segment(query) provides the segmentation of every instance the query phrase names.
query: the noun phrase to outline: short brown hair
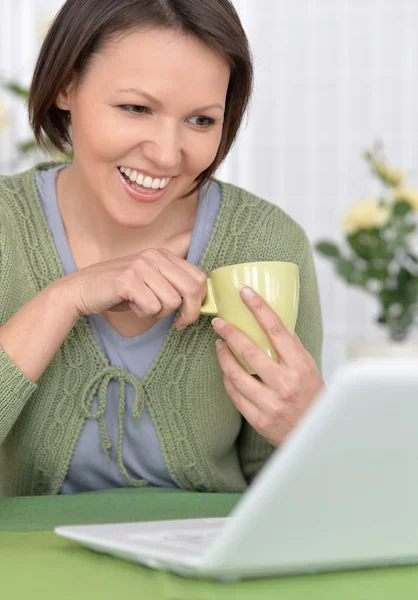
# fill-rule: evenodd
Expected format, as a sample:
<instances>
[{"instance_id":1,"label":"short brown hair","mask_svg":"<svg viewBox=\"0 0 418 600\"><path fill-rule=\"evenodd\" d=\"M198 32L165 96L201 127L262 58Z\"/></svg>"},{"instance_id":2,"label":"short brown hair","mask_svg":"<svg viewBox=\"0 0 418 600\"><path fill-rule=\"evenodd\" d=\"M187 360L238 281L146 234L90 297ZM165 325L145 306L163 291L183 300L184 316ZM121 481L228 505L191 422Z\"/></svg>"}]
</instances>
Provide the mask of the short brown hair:
<instances>
[{"instance_id":1,"label":"short brown hair","mask_svg":"<svg viewBox=\"0 0 418 600\"><path fill-rule=\"evenodd\" d=\"M68 152L72 145L70 131L70 114L54 105L59 93L75 78L76 84L81 81L87 70L93 54L100 52L106 42L123 32L139 28L175 28L184 33L192 35L220 54L230 66L231 74L228 88L222 137L217 154L212 164L196 178L196 185L190 194L203 186L212 176L227 155L235 140L250 100L253 88L253 69L251 52L248 41L237 13L230 0L116 0L67 0L55 18L45 38L37 62L31 86L28 105L30 122L38 145L45 148L48 139L60 152Z\"/></svg>"}]
</instances>

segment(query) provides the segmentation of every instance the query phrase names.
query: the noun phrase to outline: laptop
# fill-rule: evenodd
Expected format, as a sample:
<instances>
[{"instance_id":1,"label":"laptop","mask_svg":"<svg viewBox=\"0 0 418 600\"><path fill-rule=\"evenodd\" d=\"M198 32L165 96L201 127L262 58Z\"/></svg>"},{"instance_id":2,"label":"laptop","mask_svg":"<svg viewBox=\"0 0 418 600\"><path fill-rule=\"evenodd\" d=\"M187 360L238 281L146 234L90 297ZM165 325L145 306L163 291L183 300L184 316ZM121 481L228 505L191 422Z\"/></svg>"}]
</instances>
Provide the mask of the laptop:
<instances>
[{"instance_id":1,"label":"laptop","mask_svg":"<svg viewBox=\"0 0 418 600\"><path fill-rule=\"evenodd\" d=\"M227 518L212 518L98 525L57 527L54 532L96 551L186 576L226 580L418 563L418 364L416 359L363 359L347 362L335 372L328 387L311 406L280 448L276 450Z\"/></svg>"}]
</instances>

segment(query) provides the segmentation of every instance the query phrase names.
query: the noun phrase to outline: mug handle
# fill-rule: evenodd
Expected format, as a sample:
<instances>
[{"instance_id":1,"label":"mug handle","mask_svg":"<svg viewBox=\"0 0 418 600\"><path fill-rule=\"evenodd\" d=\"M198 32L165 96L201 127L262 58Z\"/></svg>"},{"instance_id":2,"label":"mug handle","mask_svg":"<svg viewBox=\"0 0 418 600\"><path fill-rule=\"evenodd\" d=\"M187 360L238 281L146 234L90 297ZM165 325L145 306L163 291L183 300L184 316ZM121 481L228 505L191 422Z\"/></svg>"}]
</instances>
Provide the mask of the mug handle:
<instances>
[{"instance_id":1,"label":"mug handle","mask_svg":"<svg viewBox=\"0 0 418 600\"><path fill-rule=\"evenodd\" d=\"M216 305L212 283L211 279L207 277L207 294L203 304L200 310L200 314L205 315L218 316L218 310Z\"/></svg>"}]
</instances>

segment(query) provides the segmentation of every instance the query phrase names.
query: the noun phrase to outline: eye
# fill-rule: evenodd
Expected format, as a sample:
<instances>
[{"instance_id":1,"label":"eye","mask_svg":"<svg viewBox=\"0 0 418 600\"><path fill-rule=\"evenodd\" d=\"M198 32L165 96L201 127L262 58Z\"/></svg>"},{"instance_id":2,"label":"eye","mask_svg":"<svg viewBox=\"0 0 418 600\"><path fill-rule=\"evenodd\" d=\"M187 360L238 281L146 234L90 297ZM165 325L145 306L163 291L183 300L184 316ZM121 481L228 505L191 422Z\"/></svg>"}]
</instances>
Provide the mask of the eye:
<instances>
[{"instance_id":1,"label":"eye","mask_svg":"<svg viewBox=\"0 0 418 600\"><path fill-rule=\"evenodd\" d=\"M150 112L148 108L143 106L135 105L120 105L122 106L118 107L127 112L129 112L137 114L143 114L146 112Z\"/></svg>"},{"instance_id":2,"label":"eye","mask_svg":"<svg viewBox=\"0 0 418 600\"><path fill-rule=\"evenodd\" d=\"M192 117L192 119L197 119L198 121L199 122L195 123L199 128L203 129L207 129L211 127L215 124L215 120L212 118L204 116L198 115L200 116Z\"/></svg>"}]
</instances>

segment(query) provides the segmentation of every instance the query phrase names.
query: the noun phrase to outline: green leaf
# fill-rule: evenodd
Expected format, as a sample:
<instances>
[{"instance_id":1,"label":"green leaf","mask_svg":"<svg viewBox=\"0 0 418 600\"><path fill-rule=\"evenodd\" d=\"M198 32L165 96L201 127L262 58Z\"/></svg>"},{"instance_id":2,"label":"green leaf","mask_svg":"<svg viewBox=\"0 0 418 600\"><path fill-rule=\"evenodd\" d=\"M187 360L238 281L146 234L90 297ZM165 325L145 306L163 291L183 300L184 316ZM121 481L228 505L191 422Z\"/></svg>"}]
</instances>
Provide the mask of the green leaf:
<instances>
[{"instance_id":1,"label":"green leaf","mask_svg":"<svg viewBox=\"0 0 418 600\"><path fill-rule=\"evenodd\" d=\"M416 229L416 224L412 223L408 224L406 224L400 227L399 230L400 233L403 234L407 235L414 232Z\"/></svg>"},{"instance_id":2,"label":"green leaf","mask_svg":"<svg viewBox=\"0 0 418 600\"><path fill-rule=\"evenodd\" d=\"M340 252L338 248L335 244L327 242L318 242L315 247L318 252L325 256L331 257L334 258L339 258L340 256Z\"/></svg>"},{"instance_id":3,"label":"green leaf","mask_svg":"<svg viewBox=\"0 0 418 600\"><path fill-rule=\"evenodd\" d=\"M383 306L384 310L388 310L391 305L395 304L399 304L406 310L414 310L413 307L417 304L418 298L418 276L413 275L406 269L402 267L397 275L396 288L384 289L380 291L378 295Z\"/></svg>"},{"instance_id":4,"label":"green leaf","mask_svg":"<svg viewBox=\"0 0 418 600\"><path fill-rule=\"evenodd\" d=\"M346 260L339 260L336 266L337 273L343 277L346 281L350 283L354 268L353 264Z\"/></svg>"},{"instance_id":5,"label":"green leaf","mask_svg":"<svg viewBox=\"0 0 418 600\"><path fill-rule=\"evenodd\" d=\"M20 153L25 154L26 154L33 151L37 148L37 143L33 140L28 140L28 141L18 144L18 149Z\"/></svg>"},{"instance_id":6,"label":"green leaf","mask_svg":"<svg viewBox=\"0 0 418 600\"><path fill-rule=\"evenodd\" d=\"M405 267L401 267L398 274L397 279L398 289L399 287L402 291L410 281L414 277Z\"/></svg>"},{"instance_id":7,"label":"green leaf","mask_svg":"<svg viewBox=\"0 0 418 600\"><path fill-rule=\"evenodd\" d=\"M393 207L393 214L399 217L403 217L407 214L413 211L412 207L410 203L406 201L401 201L396 203L395 203Z\"/></svg>"},{"instance_id":8,"label":"green leaf","mask_svg":"<svg viewBox=\"0 0 418 600\"><path fill-rule=\"evenodd\" d=\"M3 84L3 87L15 95L16 95L27 100L29 96L29 90L26 89L22 87L19 84L12 82L8 83Z\"/></svg>"},{"instance_id":9,"label":"green leaf","mask_svg":"<svg viewBox=\"0 0 418 600\"><path fill-rule=\"evenodd\" d=\"M389 276L389 271L387 266L381 267L376 267L372 265L371 265L367 267L366 274L369 279L376 279L382 281L388 278Z\"/></svg>"},{"instance_id":10,"label":"green leaf","mask_svg":"<svg viewBox=\"0 0 418 600\"><path fill-rule=\"evenodd\" d=\"M355 234L347 236L347 240L349 244L356 254L360 257L365 260L369 260L372 256L372 239L367 231L362 231Z\"/></svg>"},{"instance_id":11,"label":"green leaf","mask_svg":"<svg viewBox=\"0 0 418 600\"><path fill-rule=\"evenodd\" d=\"M365 286L366 280L365 273L356 268L355 264L349 260L345 259L339 259L336 265L336 270L338 274L350 284L354 285Z\"/></svg>"},{"instance_id":12,"label":"green leaf","mask_svg":"<svg viewBox=\"0 0 418 600\"><path fill-rule=\"evenodd\" d=\"M396 320L396 326L398 330L398 331L403 332L407 330L413 324L414 320L414 315L412 311L405 310Z\"/></svg>"},{"instance_id":13,"label":"green leaf","mask_svg":"<svg viewBox=\"0 0 418 600\"><path fill-rule=\"evenodd\" d=\"M379 297L382 303L384 308L387 309L391 304L400 303L401 303L402 296L399 293L395 288L395 290L389 289L384 289L379 292Z\"/></svg>"},{"instance_id":14,"label":"green leaf","mask_svg":"<svg viewBox=\"0 0 418 600\"><path fill-rule=\"evenodd\" d=\"M417 303L418 299L418 276L413 276L408 282L405 287L404 293L405 295L405 304L409 306Z\"/></svg>"},{"instance_id":15,"label":"green leaf","mask_svg":"<svg viewBox=\"0 0 418 600\"><path fill-rule=\"evenodd\" d=\"M363 230L347 237L347 241L356 254L363 259L367 261L376 258L389 259L391 255L387 241L381 237L381 230L372 227L371 229Z\"/></svg>"}]
</instances>

